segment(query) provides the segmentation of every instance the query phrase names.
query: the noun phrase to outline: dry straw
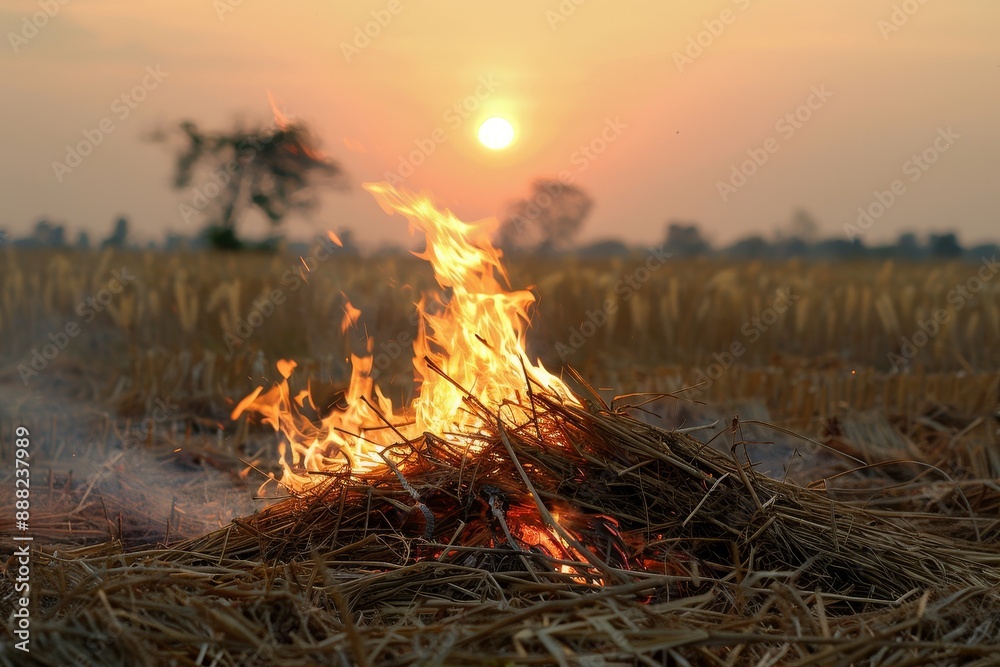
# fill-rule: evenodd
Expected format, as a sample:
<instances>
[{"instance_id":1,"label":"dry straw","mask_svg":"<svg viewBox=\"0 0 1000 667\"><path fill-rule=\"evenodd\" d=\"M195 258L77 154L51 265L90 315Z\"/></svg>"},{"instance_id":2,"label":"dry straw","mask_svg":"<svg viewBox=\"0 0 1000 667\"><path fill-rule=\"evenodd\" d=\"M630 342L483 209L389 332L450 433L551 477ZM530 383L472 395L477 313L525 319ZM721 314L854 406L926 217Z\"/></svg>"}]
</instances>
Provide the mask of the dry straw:
<instances>
[{"instance_id":1,"label":"dry straw","mask_svg":"<svg viewBox=\"0 0 1000 667\"><path fill-rule=\"evenodd\" d=\"M38 557L35 573L39 664L223 665L612 664L852 665L996 664L1000 657L1000 550L996 543L996 489L986 513L944 520L887 505L869 509L760 476L740 461L739 424L731 430L731 456L689 438L638 422L585 388L585 409L567 405L536 391L523 398L532 421L514 425L470 400L466 408L482 417L483 431L456 441L433 434L395 446L398 464L367 474L324 473L316 487L215 532L168 547L123 554L114 543ZM937 481L910 490L942 493ZM481 451L469 458L472 439Z\"/></svg>"}]
</instances>

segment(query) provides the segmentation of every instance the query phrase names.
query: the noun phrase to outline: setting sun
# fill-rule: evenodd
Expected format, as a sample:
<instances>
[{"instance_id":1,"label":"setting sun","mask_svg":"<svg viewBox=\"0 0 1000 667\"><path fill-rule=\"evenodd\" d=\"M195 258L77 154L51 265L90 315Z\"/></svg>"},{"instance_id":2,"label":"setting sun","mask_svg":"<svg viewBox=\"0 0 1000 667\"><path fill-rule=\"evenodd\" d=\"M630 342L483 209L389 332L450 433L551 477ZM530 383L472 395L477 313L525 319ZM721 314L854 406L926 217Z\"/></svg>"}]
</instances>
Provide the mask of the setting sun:
<instances>
[{"instance_id":1,"label":"setting sun","mask_svg":"<svg viewBox=\"0 0 1000 667\"><path fill-rule=\"evenodd\" d=\"M480 127L478 133L479 141L485 146L493 150L500 150L504 149L510 145L514 138L514 129L510 122L505 119L497 117L493 117L485 121Z\"/></svg>"}]
</instances>

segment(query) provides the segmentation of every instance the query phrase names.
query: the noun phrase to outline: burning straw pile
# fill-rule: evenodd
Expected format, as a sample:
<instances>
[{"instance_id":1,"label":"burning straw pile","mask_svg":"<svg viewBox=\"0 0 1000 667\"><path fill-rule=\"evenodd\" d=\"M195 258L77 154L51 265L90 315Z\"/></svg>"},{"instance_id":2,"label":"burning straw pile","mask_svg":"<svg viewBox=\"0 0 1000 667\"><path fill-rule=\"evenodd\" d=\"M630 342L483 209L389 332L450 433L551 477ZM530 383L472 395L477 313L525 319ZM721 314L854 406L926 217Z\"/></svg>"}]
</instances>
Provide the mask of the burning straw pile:
<instances>
[{"instance_id":1,"label":"burning straw pile","mask_svg":"<svg viewBox=\"0 0 1000 667\"><path fill-rule=\"evenodd\" d=\"M998 664L1000 658L1000 552L996 517L948 517L889 510L869 511L826 494L762 477L740 456L735 422L730 454L634 419L626 406L610 406L578 377L579 393L526 357L523 337L530 292L505 292L497 279L503 268L484 231L380 185L375 196L428 235L427 257L447 297L424 302L414 364L421 393L410 407L396 408L373 383L371 354L354 356L352 384L332 408L307 390L294 395L287 384L296 364L280 363L283 381L250 394L233 413L254 412L283 435L282 477L265 485L287 490L286 499L219 531L170 547L125 554L116 543L38 557L33 584L38 593L34 626L39 648L31 657L44 665L376 665L845 664ZM360 313L349 307L343 324L353 326Z\"/></svg>"},{"instance_id":2,"label":"burning straw pile","mask_svg":"<svg viewBox=\"0 0 1000 667\"><path fill-rule=\"evenodd\" d=\"M45 578L42 664L296 665L301 664L715 664L996 664L1000 654L1000 549L975 541L975 528L996 520L969 521L966 540L931 533L932 518L867 512L812 491L760 477L749 466L683 435L648 426L594 400L582 408L538 392L526 397L534 417L515 427L470 398L466 405L484 420L476 457L433 433L397 445L397 463L372 472L332 474L317 486L227 528L172 548L122 555L108 545L83 553L50 557L37 575Z\"/></svg>"}]
</instances>

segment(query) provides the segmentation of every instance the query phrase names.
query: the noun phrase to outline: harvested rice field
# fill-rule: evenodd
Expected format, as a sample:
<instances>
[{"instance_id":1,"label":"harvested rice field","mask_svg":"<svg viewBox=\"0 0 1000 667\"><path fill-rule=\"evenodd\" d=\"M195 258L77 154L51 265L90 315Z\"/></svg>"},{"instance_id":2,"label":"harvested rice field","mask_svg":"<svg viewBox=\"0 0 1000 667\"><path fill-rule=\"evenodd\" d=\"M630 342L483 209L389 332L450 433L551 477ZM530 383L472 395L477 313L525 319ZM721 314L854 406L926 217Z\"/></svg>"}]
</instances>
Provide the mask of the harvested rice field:
<instances>
[{"instance_id":1,"label":"harvested rice field","mask_svg":"<svg viewBox=\"0 0 1000 667\"><path fill-rule=\"evenodd\" d=\"M981 268L971 263L846 265L678 260L623 294L614 286L646 259L511 261L509 288L482 267L467 274L475 288L436 286L435 267L413 257L331 258L306 273L295 256L7 251L1 272L3 506L30 497L30 524L21 529L12 510L0 518L6 561L2 600L8 619L15 609L24 548L29 553L32 665L768 664L992 665L1000 661L1000 414L998 410L1000 289L990 282L960 305L952 292ZM917 335L939 309L948 314L934 336ZM7 642L16 642L16 618L6 626ZM29 664L5 650L3 664ZM485 311L476 294L495 295Z\"/></svg>"}]
</instances>

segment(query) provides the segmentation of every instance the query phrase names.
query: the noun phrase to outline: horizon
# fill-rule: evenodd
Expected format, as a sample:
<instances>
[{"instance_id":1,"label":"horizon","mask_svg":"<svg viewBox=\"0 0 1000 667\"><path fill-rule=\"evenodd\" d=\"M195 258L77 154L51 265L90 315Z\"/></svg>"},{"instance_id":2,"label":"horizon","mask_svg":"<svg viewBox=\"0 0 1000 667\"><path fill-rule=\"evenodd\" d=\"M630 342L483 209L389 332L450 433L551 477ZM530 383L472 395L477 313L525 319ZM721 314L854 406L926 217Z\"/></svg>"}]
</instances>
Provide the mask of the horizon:
<instances>
[{"instance_id":1,"label":"horizon","mask_svg":"<svg viewBox=\"0 0 1000 667\"><path fill-rule=\"evenodd\" d=\"M682 235L673 246L667 233L659 242L659 249L668 248L679 258L733 258L783 260L802 258L833 260L863 257L906 260L987 260L980 253L1000 253L1000 241L965 242L951 230L933 230L925 234L904 232L894 239L879 243L866 243L862 234L854 242L835 236L816 236L809 238L793 234L772 236L750 235L726 244L717 244L699 236L694 240ZM119 251L196 252L217 252L209 240L200 234L189 235L170 234L161 239L146 240L134 238L128 231L128 219L119 218L108 235L83 238L84 230L73 236L63 226L44 219L37 222L32 233L15 237L0 227L0 249L7 247L35 250L61 249L87 252L112 248ZM409 246L390 239L378 245L356 244L352 232L341 230L338 241L342 240L340 248L324 234L294 237L277 234L265 239L251 240L244 251L301 254L322 246L332 251L360 257L398 254L419 255L422 247L418 238L411 238ZM622 239L610 236L546 251L545 256L573 256L595 258L611 258L650 251L654 247L646 243L629 243ZM504 256L522 259L538 254L538 250L500 247ZM698 226L687 228L682 225L681 231L699 231ZM124 234L120 226L123 219L126 223Z\"/></svg>"}]
</instances>

